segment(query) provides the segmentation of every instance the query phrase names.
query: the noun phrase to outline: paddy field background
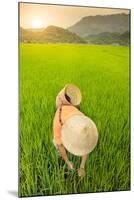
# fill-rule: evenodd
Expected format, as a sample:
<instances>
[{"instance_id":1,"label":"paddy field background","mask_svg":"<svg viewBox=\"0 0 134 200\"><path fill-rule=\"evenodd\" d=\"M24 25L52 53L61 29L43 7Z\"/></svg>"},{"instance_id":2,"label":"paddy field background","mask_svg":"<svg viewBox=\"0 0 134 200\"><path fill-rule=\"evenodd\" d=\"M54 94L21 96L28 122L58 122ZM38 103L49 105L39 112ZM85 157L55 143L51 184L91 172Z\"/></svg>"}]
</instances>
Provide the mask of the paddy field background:
<instances>
[{"instance_id":1,"label":"paddy field background","mask_svg":"<svg viewBox=\"0 0 134 200\"><path fill-rule=\"evenodd\" d=\"M20 43L20 50L20 120L19 124L20 134L20 169L19 178L20 182L19 195L24 196L50 195L63 194L110 191L129 190L130 188L130 98L130 77L129 54L129 47L121 46L113 46L69 44L26 44ZM52 128L53 117L56 110L55 105L55 99L58 92L63 88L66 83L72 83L77 85L80 89L83 97L81 103L80 110L92 119L96 123L99 133L99 141L97 147L89 156L86 166L86 175L83 179L77 177L77 170L72 173L66 170L66 165L59 165L58 157L52 142L53 135ZM74 162L76 169L79 167L80 158L75 156L69 155L70 160Z\"/></svg>"}]
</instances>

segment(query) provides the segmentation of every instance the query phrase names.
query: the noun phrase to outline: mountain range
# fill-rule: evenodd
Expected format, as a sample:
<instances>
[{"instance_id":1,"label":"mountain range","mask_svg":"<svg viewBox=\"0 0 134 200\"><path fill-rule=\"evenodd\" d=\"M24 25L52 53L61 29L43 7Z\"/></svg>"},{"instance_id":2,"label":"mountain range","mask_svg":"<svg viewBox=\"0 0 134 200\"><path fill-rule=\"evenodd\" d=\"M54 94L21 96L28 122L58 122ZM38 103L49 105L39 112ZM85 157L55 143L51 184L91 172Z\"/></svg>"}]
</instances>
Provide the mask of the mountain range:
<instances>
[{"instance_id":1,"label":"mountain range","mask_svg":"<svg viewBox=\"0 0 134 200\"><path fill-rule=\"evenodd\" d=\"M129 15L125 14L121 13L123 14L102 15L90 16L84 17L79 21L72 26L66 29L60 27L54 26L48 26L47 28L37 29L25 29L21 27L20 30L20 40L21 42L38 43L80 43L87 44L85 43L100 44L109 44L128 45L129 43L130 38L129 29Z\"/></svg>"},{"instance_id":2,"label":"mountain range","mask_svg":"<svg viewBox=\"0 0 134 200\"><path fill-rule=\"evenodd\" d=\"M23 42L29 42L50 43L86 43L86 41L82 38L76 34L69 31L69 30L61 28L62 27L52 26L48 26L47 28L43 29L36 30L32 29L26 29L20 28L20 41Z\"/></svg>"},{"instance_id":3,"label":"mountain range","mask_svg":"<svg viewBox=\"0 0 134 200\"><path fill-rule=\"evenodd\" d=\"M121 13L123 14L102 15L91 16L83 17L82 19L72 26L68 28L68 30L77 34L82 37L85 37L89 35L98 34L104 32L108 32L112 33L113 32L122 33L128 31L129 31L129 15L125 14Z\"/></svg>"}]
</instances>

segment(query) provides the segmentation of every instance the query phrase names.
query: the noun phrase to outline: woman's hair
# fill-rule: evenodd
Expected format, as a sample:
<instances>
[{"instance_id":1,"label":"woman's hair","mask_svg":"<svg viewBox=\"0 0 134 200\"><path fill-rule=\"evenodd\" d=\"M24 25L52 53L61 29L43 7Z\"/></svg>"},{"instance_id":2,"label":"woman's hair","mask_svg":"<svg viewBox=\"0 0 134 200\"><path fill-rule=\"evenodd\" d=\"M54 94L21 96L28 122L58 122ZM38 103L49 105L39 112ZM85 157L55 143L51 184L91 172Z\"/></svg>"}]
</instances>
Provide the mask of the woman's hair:
<instances>
[{"instance_id":1,"label":"woman's hair","mask_svg":"<svg viewBox=\"0 0 134 200\"><path fill-rule=\"evenodd\" d=\"M71 99L65 92L65 97L68 102L71 103ZM80 105L78 105L74 107L78 108L76 109L80 109Z\"/></svg>"},{"instance_id":2,"label":"woman's hair","mask_svg":"<svg viewBox=\"0 0 134 200\"><path fill-rule=\"evenodd\" d=\"M71 99L65 92L65 97L68 102L71 103Z\"/></svg>"}]
</instances>

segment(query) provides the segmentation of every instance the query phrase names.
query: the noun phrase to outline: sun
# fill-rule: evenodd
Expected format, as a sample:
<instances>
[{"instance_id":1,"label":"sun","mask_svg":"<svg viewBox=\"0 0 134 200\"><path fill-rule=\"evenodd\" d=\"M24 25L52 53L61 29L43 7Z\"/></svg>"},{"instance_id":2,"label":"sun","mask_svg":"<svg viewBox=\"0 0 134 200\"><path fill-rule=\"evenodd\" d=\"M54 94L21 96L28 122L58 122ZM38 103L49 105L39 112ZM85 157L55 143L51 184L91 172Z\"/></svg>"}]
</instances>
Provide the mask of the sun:
<instances>
[{"instance_id":1,"label":"sun","mask_svg":"<svg viewBox=\"0 0 134 200\"><path fill-rule=\"evenodd\" d=\"M32 22L32 28L38 29L36 28L42 28L43 26L43 24L41 20L39 19L33 19Z\"/></svg>"}]
</instances>

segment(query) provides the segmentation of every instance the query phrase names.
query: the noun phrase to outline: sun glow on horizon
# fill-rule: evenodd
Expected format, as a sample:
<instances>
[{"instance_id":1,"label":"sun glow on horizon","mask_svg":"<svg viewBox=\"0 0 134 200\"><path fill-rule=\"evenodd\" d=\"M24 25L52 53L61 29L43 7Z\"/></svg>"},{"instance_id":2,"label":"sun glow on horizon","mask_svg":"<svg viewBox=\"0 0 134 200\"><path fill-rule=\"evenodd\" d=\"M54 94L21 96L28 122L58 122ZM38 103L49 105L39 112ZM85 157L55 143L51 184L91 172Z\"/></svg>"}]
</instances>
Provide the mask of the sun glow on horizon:
<instances>
[{"instance_id":1,"label":"sun glow on horizon","mask_svg":"<svg viewBox=\"0 0 134 200\"><path fill-rule=\"evenodd\" d=\"M51 25L58 26L63 28L67 28L75 24L79 21L84 17L86 16L105 15L123 13L129 14L129 10L127 9L106 8L86 7L69 6L46 4L40 4L21 2L20 5L20 26L27 29L34 28L32 29L37 29L44 28Z\"/></svg>"},{"instance_id":2,"label":"sun glow on horizon","mask_svg":"<svg viewBox=\"0 0 134 200\"><path fill-rule=\"evenodd\" d=\"M38 29L39 28L43 28L43 24L41 20L39 19L33 19L32 22L32 28Z\"/></svg>"}]
</instances>

